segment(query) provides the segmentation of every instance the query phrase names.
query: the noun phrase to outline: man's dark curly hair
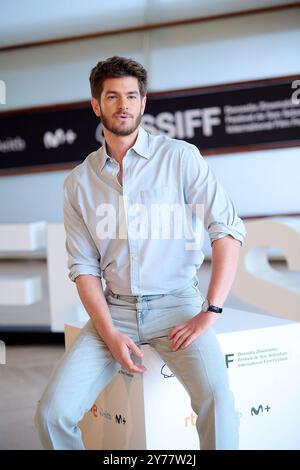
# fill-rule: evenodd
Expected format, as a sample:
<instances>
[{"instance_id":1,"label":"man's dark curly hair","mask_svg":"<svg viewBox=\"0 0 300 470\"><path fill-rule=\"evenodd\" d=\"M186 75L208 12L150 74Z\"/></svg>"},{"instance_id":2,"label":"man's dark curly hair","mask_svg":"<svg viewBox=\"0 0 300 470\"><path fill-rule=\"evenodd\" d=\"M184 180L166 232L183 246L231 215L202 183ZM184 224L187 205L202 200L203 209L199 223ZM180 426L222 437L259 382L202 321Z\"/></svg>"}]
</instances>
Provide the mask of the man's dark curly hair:
<instances>
[{"instance_id":1,"label":"man's dark curly hair","mask_svg":"<svg viewBox=\"0 0 300 470\"><path fill-rule=\"evenodd\" d=\"M99 61L96 66L92 69L89 77L92 97L98 99L100 99L103 88L103 82L109 78L116 78L128 76L136 77L138 80L140 94L143 99L147 92L147 72L142 65L132 59L124 58L126 57L113 56L103 61Z\"/></svg>"}]
</instances>

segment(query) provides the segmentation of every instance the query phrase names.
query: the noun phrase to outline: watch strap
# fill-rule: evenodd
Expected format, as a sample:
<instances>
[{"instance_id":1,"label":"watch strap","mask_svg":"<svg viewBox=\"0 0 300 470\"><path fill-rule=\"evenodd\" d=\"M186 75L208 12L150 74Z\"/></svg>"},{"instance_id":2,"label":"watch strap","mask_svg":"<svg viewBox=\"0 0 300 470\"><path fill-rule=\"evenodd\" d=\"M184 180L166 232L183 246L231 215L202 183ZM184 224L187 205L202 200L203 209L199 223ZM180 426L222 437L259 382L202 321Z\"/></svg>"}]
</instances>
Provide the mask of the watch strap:
<instances>
[{"instance_id":1,"label":"watch strap","mask_svg":"<svg viewBox=\"0 0 300 470\"><path fill-rule=\"evenodd\" d=\"M202 305L202 310L205 312L211 312L221 314L223 310L223 308L216 306L212 304L210 304L209 300L206 298Z\"/></svg>"},{"instance_id":2,"label":"watch strap","mask_svg":"<svg viewBox=\"0 0 300 470\"><path fill-rule=\"evenodd\" d=\"M215 306L210 304L208 307L207 311L216 313L221 314L223 310L223 308Z\"/></svg>"}]
</instances>

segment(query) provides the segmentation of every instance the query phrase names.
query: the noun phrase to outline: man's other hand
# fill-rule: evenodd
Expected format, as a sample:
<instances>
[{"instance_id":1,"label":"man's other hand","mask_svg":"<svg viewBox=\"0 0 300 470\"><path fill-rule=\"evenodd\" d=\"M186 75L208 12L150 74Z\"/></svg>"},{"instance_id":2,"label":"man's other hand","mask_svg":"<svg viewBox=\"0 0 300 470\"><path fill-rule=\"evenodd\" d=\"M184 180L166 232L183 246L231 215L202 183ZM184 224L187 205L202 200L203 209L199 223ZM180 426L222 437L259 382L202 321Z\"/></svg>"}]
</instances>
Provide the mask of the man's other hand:
<instances>
[{"instance_id":1,"label":"man's other hand","mask_svg":"<svg viewBox=\"0 0 300 470\"><path fill-rule=\"evenodd\" d=\"M195 339L206 331L219 318L219 314L214 313L210 312L200 312L191 319L174 327L169 333L168 338L172 343L170 348L174 351L188 347Z\"/></svg>"}]
</instances>

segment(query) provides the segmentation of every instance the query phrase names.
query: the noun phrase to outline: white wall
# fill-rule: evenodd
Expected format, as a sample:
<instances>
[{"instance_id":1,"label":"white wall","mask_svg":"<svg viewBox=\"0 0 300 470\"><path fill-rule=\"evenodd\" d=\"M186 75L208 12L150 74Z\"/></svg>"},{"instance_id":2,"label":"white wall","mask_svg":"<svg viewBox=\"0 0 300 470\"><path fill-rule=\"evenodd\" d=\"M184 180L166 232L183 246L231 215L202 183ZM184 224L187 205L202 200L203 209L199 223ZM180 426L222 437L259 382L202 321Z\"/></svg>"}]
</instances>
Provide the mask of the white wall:
<instances>
[{"instance_id":1,"label":"white wall","mask_svg":"<svg viewBox=\"0 0 300 470\"><path fill-rule=\"evenodd\" d=\"M150 91L191 87L262 78L300 73L300 56L299 52L300 34L300 9L283 11L214 21L170 28L163 28L143 33L133 33L62 44L9 51L0 53L0 74L7 86L7 105L1 105L1 110L87 99L90 93L88 79L89 71L97 61L114 54L132 56L149 68Z\"/></svg>"},{"instance_id":2,"label":"white wall","mask_svg":"<svg viewBox=\"0 0 300 470\"><path fill-rule=\"evenodd\" d=\"M172 28L165 28L143 33L134 33L50 46L16 50L0 53L0 79L5 80L7 87L7 105L1 105L1 110L89 99L88 75L91 68L99 60L114 54L130 56L141 62L149 69L150 91L191 87L300 73L300 9L234 18ZM299 190L294 185L300 172L299 148L263 152L209 157L209 161L235 202L241 215L255 215L272 213L275 208L280 212L300 212ZM61 200L62 182L67 173L61 171L8 177L0 177L0 222L21 222L42 219L53 222L62 221Z\"/></svg>"},{"instance_id":3,"label":"white wall","mask_svg":"<svg viewBox=\"0 0 300 470\"><path fill-rule=\"evenodd\" d=\"M38 41L70 36L87 34L99 31L112 31L146 25L152 23L159 24L166 22L224 14L232 12L297 3L297 0L166 0L110 0L60 0L58 5L52 2L43 2L43 8L40 8L41 0L1 0L0 31L0 45L9 45Z\"/></svg>"},{"instance_id":4,"label":"white wall","mask_svg":"<svg viewBox=\"0 0 300 470\"><path fill-rule=\"evenodd\" d=\"M58 222L63 220L63 214L62 207L63 195L62 190L63 182L69 171L61 171L59 172L47 172L13 176L0 178L0 223L27 223L32 221L45 220L52 223Z\"/></svg>"},{"instance_id":5,"label":"white wall","mask_svg":"<svg viewBox=\"0 0 300 470\"><path fill-rule=\"evenodd\" d=\"M300 57L299 53L300 33L300 10L294 10L234 18L173 28L168 28L156 31L150 38L151 52L150 56L151 84L153 90L160 90L172 88L182 88L239 81L300 73Z\"/></svg>"},{"instance_id":6,"label":"white wall","mask_svg":"<svg viewBox=\"0 0 300 470\"><path fill-rule=\"evenodd\" d=\"M300 147L253 152L237 153L230 155L221 155L208 157L208 163L221 180L223 185L234 201L238 213L244 216L251 216L272 215L290 213L300 213L300 186L299 182L300 168Z\"/></svg>"}]
</instances>

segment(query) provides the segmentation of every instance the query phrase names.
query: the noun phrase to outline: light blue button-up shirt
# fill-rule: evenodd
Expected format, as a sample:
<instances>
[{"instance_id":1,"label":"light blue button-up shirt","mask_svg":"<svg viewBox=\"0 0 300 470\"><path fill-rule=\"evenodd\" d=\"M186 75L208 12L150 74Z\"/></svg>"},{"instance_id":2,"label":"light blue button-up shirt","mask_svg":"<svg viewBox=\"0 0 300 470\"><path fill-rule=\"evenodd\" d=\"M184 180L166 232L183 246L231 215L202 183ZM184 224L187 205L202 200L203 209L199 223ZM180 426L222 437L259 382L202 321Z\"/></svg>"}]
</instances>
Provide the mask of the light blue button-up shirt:
<instances>
[{"instance_id":1,"label":"light blue button-up shirt","mask_svg":"<svg viewBox=\"0 0 300 470\"><path fill-rule=\"evenodd\" d=\"M183 141L172 139L164 135L151 135L140 126L136 142L127 152L122 163L123 176L121 185L116 177L120 170L119 163L107 154L105 145L90 155L70 172L64 183L64 221L66 233L66 246L68 257L69 278L73 281L81 274L88 274L104 278L109 288L115 293L130 295L146 295L166 293L176 289L183 288L189 284L203 262L204 255L200 245L186 242L193 239L182 230L182 236L174 235L174 220L168 219L170 225L169 232L156 231L159 218L151 218L151 207L157 207L161 204L183 208L179 226L184 225L195 228L195 221L201 220L204 228L208 231L211 243L215 240L230 235L243 243L245 232L244 224L237 215L232 202L195 146ZM199 213L192 208L197 206L203 209ZM167 220L164 216L162 223Z\"/></svg>"}]
</instances>

